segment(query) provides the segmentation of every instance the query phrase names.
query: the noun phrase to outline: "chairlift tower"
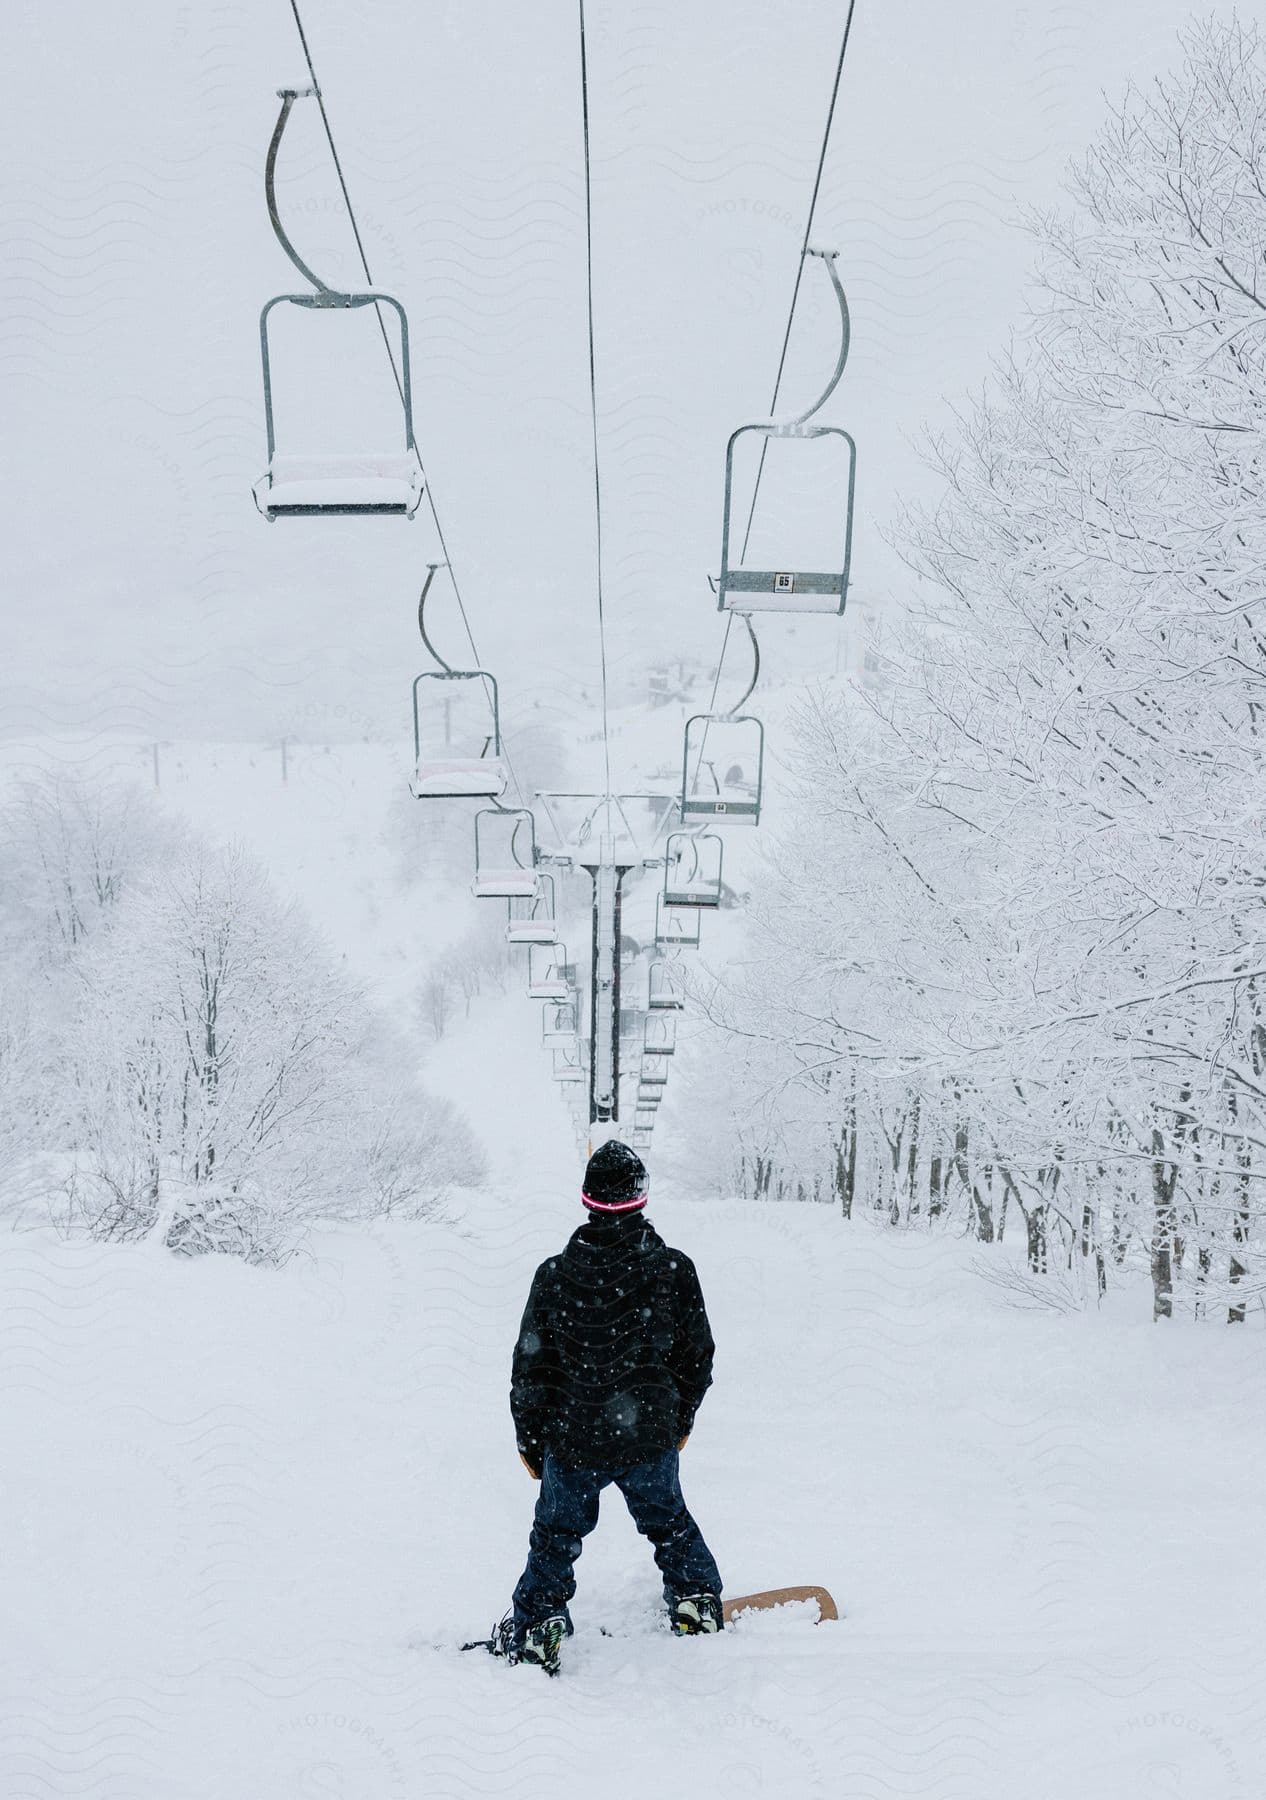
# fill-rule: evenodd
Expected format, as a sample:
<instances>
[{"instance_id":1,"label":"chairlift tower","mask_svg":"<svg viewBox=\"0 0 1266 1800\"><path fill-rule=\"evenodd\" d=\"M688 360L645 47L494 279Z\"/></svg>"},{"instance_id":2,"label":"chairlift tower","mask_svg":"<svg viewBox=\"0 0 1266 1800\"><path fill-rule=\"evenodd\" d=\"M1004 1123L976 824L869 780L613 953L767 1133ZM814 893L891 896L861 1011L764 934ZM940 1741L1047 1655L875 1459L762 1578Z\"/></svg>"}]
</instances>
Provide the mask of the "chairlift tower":
<instances>
[{"instance_id":1,"label":"chairlift tower","mask_svg":"<svg viewBox=\"0 0 1266 1800\"><path fill-rule=\"evenodd\" d=\"M614 835L605 832L599 839L597 860L576 859L590 875L593 891L590 1014L590 1123L605 1123L619 1120L620 1045L619 1038L620 996L619 946L621 931L622 883L636 862L616 862Z\"/></svg>"}]
</instances>

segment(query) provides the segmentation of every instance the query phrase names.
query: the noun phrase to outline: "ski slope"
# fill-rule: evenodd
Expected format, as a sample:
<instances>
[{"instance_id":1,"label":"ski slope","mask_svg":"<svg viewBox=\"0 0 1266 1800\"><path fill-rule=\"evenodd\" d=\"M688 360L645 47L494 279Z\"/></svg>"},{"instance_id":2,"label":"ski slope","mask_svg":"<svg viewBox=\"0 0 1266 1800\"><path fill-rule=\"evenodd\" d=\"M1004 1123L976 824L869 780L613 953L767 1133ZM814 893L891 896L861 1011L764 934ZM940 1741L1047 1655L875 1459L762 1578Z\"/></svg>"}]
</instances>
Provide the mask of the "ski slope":
<instances>
[{"instance_id":1,"label":"ski slope","mask_svg":"<svg viewBox=\"0 0 1266 1800\"><path fill-rule=\"evenodd\" d=\"M427 1223L316 1230L304 1254L277 1271L62 1240L31 1223L0 1243L0 1417L8 1543L0 1606L0 1792L27 1800L185 1800L528 1796L580 1786L599 1800L707 1794L1061 1800L1237 1800L1261 1792L1266 1726L1259 1623L1266 1594L1259 1558L1227 1554L1266 1502L1260 1423L1260 1332L1153 1331L1142 1305L1083 1319L1016 1313L978 1276L969 1244L842 1223L832 1208L704 1200L660 1173L689 1129L692 1090L675 1074L653 1156L652 1220L698 1263L718 1342L717 1378L683 1460L683 1484L733 1593L809 1580L830 1586L845 1615L837 1625L771 1615L710 1641L677 1641L658 1631L658 1575L613 1494L578 1566L577 1630L559 1682L455 1649L499 1618L522 1565L535 1490L517 1461L508 1409L508 1360L532 1270L578 1224L581 1157L537 1042L537 1007L511 993L487 996L419 1054L425 1083L470 1111L490 1153L490 1181ZM391 794L402 772L378 745L299 749L284 787L269 747L173 744L161 794L202 830L237 831L401 1018L431 953L476 910L458 882L403 889L392 877Z\"/></svg>"},{"instance_id":2,"label":"ski slope","mask_svg":"<svg viewBox=\"0 0 1266 1800\"><path fill-rule=\"evenodd\" d=\"M558 1682L454 1648L499 1618L521 1566L534 1492L515 1455L507 1404L509 1352L532 1268L579 1221L576 1156L523 1049L515 1002L478 1007L445 1063L453 1093L486 1086L494 1178L451 1222L317 1234L310 1255L277 1272L14 1236L0 1257L7 1538L0 1649L0 1790L7 1795L176 1800L527 1796L578 1789L605 1800L745 1794L1128 1800L1164 1793L1218 1800L1261 1792L1266 1711L1255 1633L1265 1597L1259 1558L1209 1554L1237 1540L1266 1500L1258 1414L1260 1336L1152 1332L1136 1322L1036 1318L1005 1311L971 1273L963 1245L844 1226L830 1209L700 1202L668 1189L653 1194L654 1223L698 1261L718 1340L717 1380L683 1460L683 1483L733 1592L804 1579L829 1584L846 1616L835 1626L770 1616L712 1641L677 1641L656 1630L658 1576L613 1497L578 1566L577 1632Z\"/></svg>"}]
</instances>

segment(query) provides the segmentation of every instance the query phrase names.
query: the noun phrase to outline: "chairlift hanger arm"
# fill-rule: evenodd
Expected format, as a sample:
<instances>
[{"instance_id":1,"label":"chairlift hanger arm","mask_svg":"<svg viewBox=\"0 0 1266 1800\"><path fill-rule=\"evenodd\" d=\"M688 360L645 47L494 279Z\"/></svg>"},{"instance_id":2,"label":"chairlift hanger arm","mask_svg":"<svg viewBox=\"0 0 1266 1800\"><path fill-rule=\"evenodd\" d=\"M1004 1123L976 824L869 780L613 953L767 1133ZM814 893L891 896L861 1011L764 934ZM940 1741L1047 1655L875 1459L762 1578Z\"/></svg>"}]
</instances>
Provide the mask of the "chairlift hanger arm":
<instances>
[{"instance_id":1,"label":"chairlift hanger arm","mask_svg":"<svg viewBox=\"0 0 1266 1800\"><path fill-rule=\"evenodd\" d=\"M447 563L429 563L427 574L420 596L418 606L418 629L424 645L442 672L449 674L453 673L452 666L439 655L427 633L425 619L425 610L427 601L437 570L441 567L447 567Z\"/></svg>"},{"instance_id":2,"label":"chairlift hanger arm","mask_svg":"<svg viewBox=\"0 0 1266 1800\"><path fill-rule=\"evenodd\" d=\"M282 104L267 153L265 173L266 200L270 221L281 248L302 276L321 294L330 294L336 291L320 279L299 255L280 220L275 187L276 167L279 148L295 99L305 97L318 97L318 89L313 86L305 88L285 88L278 91Z\"/></svg>"},{"instance_id":3,"label":"chairlift hanger arm","mask_svg":"<svg viewBox=\"0 0 1266 1800\"><path fill-rule=\"evenodd\" d=\"M840 346L834 370L821 395L806 409L792 419L781 423L779 428L791 431L804 426L824 405L834 392L842 377L848 359L851 337L851 321L847 299L837 271L838 251L808 247L804 254L823 260L839 306L841 335Z\"/></svg>"},{"instance_id":4,"label":"chairlift hanger arm","mask_svg":"<svg viewBox=\"0 0 1266 1800\"><path fill-rule=\"evenodd\" d=\"M743 621L747 629L753 653L753 666L750 682L740 699L728 710L727 718L739 714L753 693L759 681L761 666L761 660L759 644L749 614L742 614Z\"/></svg>"}]
</instances>

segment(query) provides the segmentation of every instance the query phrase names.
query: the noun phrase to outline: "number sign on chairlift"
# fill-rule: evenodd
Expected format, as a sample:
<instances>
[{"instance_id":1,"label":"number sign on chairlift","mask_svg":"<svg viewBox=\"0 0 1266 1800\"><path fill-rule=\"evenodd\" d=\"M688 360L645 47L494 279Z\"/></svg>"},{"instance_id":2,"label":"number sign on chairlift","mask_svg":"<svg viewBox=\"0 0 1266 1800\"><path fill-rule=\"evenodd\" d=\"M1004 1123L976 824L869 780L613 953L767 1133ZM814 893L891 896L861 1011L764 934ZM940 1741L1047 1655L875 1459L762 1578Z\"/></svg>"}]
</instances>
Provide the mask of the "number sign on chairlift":
<instances>
[{"instance_id":1,"label":"number sign on chairlift","mask_svg":"<svg viewBox=\"0 0 1266 1800\"><path fill-rule=\"evenodd\" d=\"M513 896L508 899L507 941L512 944L547 945L557 943L558 929L555 913L555 889L552 875L542 872L538 877L538 891L534 897Z\"/></svg>"},{"instance_id":2,"label":"number sign on chairlift","mask_svg":"<svg viewBox=\"0 0 1266 1800\"><path fill-rule=\"evenodd\" d=\"M544 1001L561 1001L570 998L573 983L568 978L565 947L555 942L551 944L532 944L529 948L529 967L527 993L529 998Z\"/></svg>"},{"instance_id":3,"label":"number sign on chairlift","mask_svg":"<svg viewBox=\"0 0 1266 1800\"><path fill-rule=\"evenodd\" d=\"M508 768L502 756L497 682L488 671L439 670L422 672L413 683L414 776L409 786L418 799L466 797L499 799L509 782Z\"/></svg>"},{"instance_id":4,"label":"number sign on chairlift","mask_svg":"<svg viewBox=\"0 0 1266 1800\"><path fill-rule=\"evenodd\" d=\"M476 870L471 889L477 898L534 898L538 890L537 855L533 814L528 810L483 809L475 814L475 852Z\"/></svg>"},{"instance_id":5,"label":"number sign on chairlift","mask_svg":"<svg viewBox=\"0 0 1266 1800\"><path fill-rule=\"evenodd\" d=\"M823 259L840 311L841 340L836 365L822 394L804 411L791 420L763 422L741 426L730 436L726 453L721 570L716 586L719 610L748 614L762 612L843 614L850 575L857 447L851 435L840 427L810 422L833 393L843 374L849 351L850 323L847 300L836 269L836 253L809 248L808 255ZM741 523L735 503L735 454L747 440L760 449L757 482L772 468L782 442L821 446L812 453L821 462L842 444L844 452L844 483L837 511L829 521L838 551L828 569L754 567L746 562L754 511ZM834 478L836 459L830 460L825 471ZM800 492L808 485L803 477L795 485Z\"/></svg>"},{"instance_id":6,"label":"number sign on chairlift","mask_svg":"<svg viewBox=\"0 0 1266 1800\"><path fill-rule=\"evenodd\" d=\"M697 909L688 907L678 908L666 904L663 893L656 895L655 944L657 949L666 947L697 948L700 942L700 916Z\"/></svg>"},{"instance_id":7,"label":"number sign on chairlift","mask_svg":"<svg viewBox=\"0 0 1266 1800\"><path fill-rule=\"evenodd\" d=\"M666 845L663 896L668 906L710 909L719 907L722 889L723 845L721 838L714 833L675 832L669 835Z\"/></svg>"},{"instance_id":8,"label":"number sign on chairlift","mask_svg":"<svg viewBox=\"0 0 1266 1800\"><path fill-rule=\"evenodd\" d=\"M263 306L259 323L268 460L268 467L253 488L257 508L270 522L282 517L370 515L413 517L423 496L422 471L414 436L408 320L402 304L390 294L374 290L350 292L330 288L300 257L280 221L275 188L278 151L295 99L318 96L315 88L279 89L282 106L269 148L265 174L265 191L271 224L282 250L314 291L276 295ZM341 317L373 307L387 338L386 311L395 316L399 348L391 353L391 367L383 371L383 381L397 387L402 416L403 447L332 454L325 450L283 452L278 449L274 402L270 322L275 309L282 305L330 317ZM319 391L319 379L309 385Z\"/></svg>"},{"instance_id":9,"label":"number sign on chairlift","mask_svg":"<svg viewBox=\"0 0 1266 1800\"><path fill-rule=\"evenodd\" d=\"M683 973L679 965L670 960L658 960L650 964L648 976L648 1006L651 1011L680 1011L684 1006Z\"/></svg>"},{"instance_id":10,"label":"number sign on chairlift","mask_svg":"<svg viewBox=\"0 0 1266 1800\"><path fill-rule=\"evenodd\" d=\"M699 714L687 720L684 737L680 813L683 823L694 818L758 824L762 805L765 733L760 719L748 714Z\"/></svg>"}]
</instances>

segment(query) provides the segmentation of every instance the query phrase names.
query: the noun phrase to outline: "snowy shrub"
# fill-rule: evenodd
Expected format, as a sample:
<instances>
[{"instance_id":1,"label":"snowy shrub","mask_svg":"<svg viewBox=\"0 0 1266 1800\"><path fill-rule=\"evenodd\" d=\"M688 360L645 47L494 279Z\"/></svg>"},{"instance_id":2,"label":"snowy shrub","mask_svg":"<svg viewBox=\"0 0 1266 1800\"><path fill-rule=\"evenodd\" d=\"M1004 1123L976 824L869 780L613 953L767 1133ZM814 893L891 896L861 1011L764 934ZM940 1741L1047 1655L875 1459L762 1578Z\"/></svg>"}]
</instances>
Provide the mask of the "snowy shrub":
<instances>
[{"instance_id":1,"label":"snowy shrub","mask_svg":"<svg viewBox=\"0 0 1266 1800\"><path fill-rule=\"evenodd\" d=\"M54 779L21 792L4 819L11 856L0 901L0 992L10 998L0 1030L0 1135L11 1156L42 1151L69 1162L60 1221L105 1241L154 1241L179 1254L227 1253L258 1261L284 1256L316 1213L353 1218L427 1211L452 1186L479 1176L480 1158L462 1122L407 1079L408 1059L298 911L278 901L260 870L239 850L214 848L171 829L137 794Z\"/></svg>"}]
</instances>

